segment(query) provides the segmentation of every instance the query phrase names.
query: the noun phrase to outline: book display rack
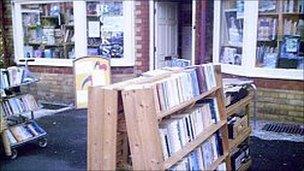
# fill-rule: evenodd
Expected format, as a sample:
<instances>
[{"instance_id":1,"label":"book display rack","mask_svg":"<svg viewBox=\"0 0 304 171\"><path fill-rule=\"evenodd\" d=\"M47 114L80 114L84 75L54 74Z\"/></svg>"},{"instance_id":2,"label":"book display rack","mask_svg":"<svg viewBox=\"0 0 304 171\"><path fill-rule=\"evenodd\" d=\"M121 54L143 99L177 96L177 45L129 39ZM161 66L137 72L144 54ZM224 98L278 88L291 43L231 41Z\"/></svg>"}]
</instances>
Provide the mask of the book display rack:
<instances>
[{"instance_id":1,"label":"book display rack","mask_svg":"<svg viewBox=\"0 0 304 171\"><path fill-rule=\"evenodd\" d=\"M131 80L103 87L92 87L89 92L88 143L88 170L116 169L118 161L119 155L125 154L124 162L130 165L133 170L217 170L230 169L229 154L228 130L226 112L223 97L223 93L220 67L209 64L204 65L193 66L182 69L177 69L173 68L151 71L142 74L142 76ZM120 137L118 132L123 129L125 137ZM121 139L128 140L129 144L125 143L117 143ZM117 119L123 115L124 119Z\"/></svg>"},{"instance_id":2,"label":"book display rack","mask_svg":"<svg viewBox=\"0 0 304 171\"><path fill-rule=\"evenodd\" d=\"M231 78L233 79L224 79L223 83L225 88L224 89L226 100L226 110L228 122L228 127L229 149L230 153L229 157L229 161L231 164L231 169L240 171L247 170L250 168L252 161L250 155L249 148L248 144L251 131L251 128L249 122L249 106L252 101L254 97L254 91L251 86L252 82L250 81L242 81L237 79Z\"/></svg>"},{"instance_id":3,"label":"book display rack","mask_svg":"<svg viewBox=\"0 0 304 171\"><path fill-rule=\"evenodd\" d=\"M28 69L20 67L10 67L7 69L1 69L0 76L1 74L1 85L0 90L1 94L0 103L0 130L2 143L5 151L6 155L13 159L17 157L17 148L22 147L24 144L29 143L38 142L39 147L47 147L46 131L42 128L39 125L34 119L34 112L40 108L35 99L31 94L21 92L21 86L29 86L33 84L39 80L29 77Z\"/></svg>"}]
</instances>

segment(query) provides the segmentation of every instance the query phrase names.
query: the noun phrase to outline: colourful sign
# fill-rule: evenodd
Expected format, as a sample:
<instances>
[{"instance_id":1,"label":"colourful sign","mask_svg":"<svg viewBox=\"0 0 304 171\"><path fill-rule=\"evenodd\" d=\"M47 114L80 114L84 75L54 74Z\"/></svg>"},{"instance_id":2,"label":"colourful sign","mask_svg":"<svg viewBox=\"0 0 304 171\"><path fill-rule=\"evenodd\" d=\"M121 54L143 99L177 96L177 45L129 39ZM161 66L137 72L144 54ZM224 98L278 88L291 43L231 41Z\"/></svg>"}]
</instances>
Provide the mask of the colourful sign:
<instances>
[{"instance_id":1,"label":"colourful sign","mask_svg":"<svg viewBox=\"0 0 304 171\"><path fill-rule=\"evenodd\" d=\"M110 60L106 58L103 58L99 56L87 56L89 57L84 57L76 59L74 62L74 75L75 79L76 99L76 107L79 108L87 108L88 104L88 88L91 86L96 86L109 85L111 81L110 78L111 73L110 66Z\"/></svg>"}]
</instances>

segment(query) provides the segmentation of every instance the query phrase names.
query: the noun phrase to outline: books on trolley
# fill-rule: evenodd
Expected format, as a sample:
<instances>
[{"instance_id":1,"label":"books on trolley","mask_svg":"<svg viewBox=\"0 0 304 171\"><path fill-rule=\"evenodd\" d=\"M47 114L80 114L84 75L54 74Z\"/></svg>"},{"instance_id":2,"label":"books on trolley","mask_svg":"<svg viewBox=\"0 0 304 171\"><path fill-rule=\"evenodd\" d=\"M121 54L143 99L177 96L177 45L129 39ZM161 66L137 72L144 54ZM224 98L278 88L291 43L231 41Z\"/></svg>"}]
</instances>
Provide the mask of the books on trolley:
<instances>
[{"instance_id":1,"label":"books on trolley","mask_svg":"<svg viewBox=\"0 0 304 171\"><path fill-rule=\"evenodd\" d=\"M23 83L28 82L32 80L32 78L28 78L26 75L26 71L25 71L24 67L20 67L12 66L13 67L9 67L6 69L0 69L0 89L5 89L10 87L17 86Z\"/></svg>"},{"instance_id":2,"label":"books on trolley","mask_svg":"<svg viewBox=\"0 0 304 171\"><path fill-rule=\"evenodd\" d=\"M10 144L14 145L14 144L27 141L31 139L33 139L42 135L46 134L45 130L40 127L35 121L33 121L25 124L21 124L9 127L9 129L4 130L4 134L8 139L10 142Z\"/></svg>"},{"instance_id":3,"label":"books on trolley","mask_svg":"<svg viewBox=\"0 0 304 171\"><path fill-rule=\"evenodd\" d=\"M38 109L39 109L39 107L35 99L32 95L28 94L25 95L16 97L5 100L1 103L0 107L1 113L3 113L6 117L23 113L25 112L34 111Z\"/></svg>"}]
</instances>

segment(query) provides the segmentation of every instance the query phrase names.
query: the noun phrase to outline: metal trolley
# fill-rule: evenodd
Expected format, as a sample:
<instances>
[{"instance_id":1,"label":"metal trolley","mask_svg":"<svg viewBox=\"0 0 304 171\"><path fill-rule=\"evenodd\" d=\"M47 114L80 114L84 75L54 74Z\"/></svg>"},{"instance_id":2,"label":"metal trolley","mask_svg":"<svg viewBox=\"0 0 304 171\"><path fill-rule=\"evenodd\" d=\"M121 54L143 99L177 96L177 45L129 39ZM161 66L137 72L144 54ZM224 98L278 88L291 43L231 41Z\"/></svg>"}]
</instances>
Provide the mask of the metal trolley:
<instances>
[{"instance_id":1,"label":"metal trolley","mask_svg":"<svg viewBox=\"0 0 304 171\"><path fill-rule=\"evenodd\" d=\"M6 155L12 159L15 159L18 155L17 149L20 148L26 144L30 144L35 143L39 146L43 148L47 146L48 141L47 140L47 132L39 126L34 117L34 111L28 111L21 113L15 113L10 116L5 116L0 109L0 136L1 134L0 142L3 148ZM24 59L19 62L25 62L24 73L24 78L31 78L31 81L22 82L21 84L0 89L0 104L2 105L3 102L11 98L22 96L21 87L27 87L28 91L30 90L30 86L38 82L39 80L34 78L32 74L28 69L28 62L34 61L34 59ZM13 127L24 126L28 124L35 125L39 133L38 135L34 135L30 138L17 142L11 143L8 137L6 136L5 131ZM26 113L30 113L30 118L23 115Z\"/></svg>"}]
</instances>

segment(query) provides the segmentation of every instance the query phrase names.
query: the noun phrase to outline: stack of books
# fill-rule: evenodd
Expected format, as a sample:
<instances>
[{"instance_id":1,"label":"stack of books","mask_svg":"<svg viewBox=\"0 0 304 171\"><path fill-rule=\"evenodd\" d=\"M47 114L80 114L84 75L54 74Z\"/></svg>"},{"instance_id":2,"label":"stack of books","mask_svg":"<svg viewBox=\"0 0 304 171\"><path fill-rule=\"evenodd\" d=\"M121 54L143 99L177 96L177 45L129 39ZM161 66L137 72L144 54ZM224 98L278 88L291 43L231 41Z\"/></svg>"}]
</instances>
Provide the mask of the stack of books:
<instances>
[{"instance_id":1,"label":"stack of books","mask_svg":"<svg viewBox=\"0 0 304 171\"><path fill-rule=\"evenodd\" d=\"M171 168L168 170L203 170L210 169L210 168L215 161L223 154L222 139L220 134L219 133L215 133L208 139L204 142L197 148L191 153L181 161L175 165Z\"/></svg>"},{"instance_id":2,"label":"stack of books","mask_svg":"<svg viewBox=\"0 0 304 171\"><path fill-rule=\"evenodd\" d=\"M1 112L3 112L4 116L10 116L23 113L25 112L37 110L39 107L37 103L33 96L29 94L23 96L9 99L2 102L0 106L1 106Z\"/></svg>"},{"instance_id":3,"label":"stack of books","mask_svg":"<svg viewBox=\"0 0 304 171\"><path fill-rule=\"evenodd\" d=\"M201 94L210 90L216 86L215 72L212 64L202 65L193 67L183 70L183 72L172 74L169 78L163 79L156 83L157 95L159 104L158 104L161 111L170 109L186 101L193 99Z\"/></svg>"},{"instance_id":4,"label":"stack of books","mask_svg":"<svg viewBox=\"0 0 304 171\"><path fill-rule=\"evenodd\" d=\"M4 131L4 135L8 138L11 144L12 145L13 145L17 143L26 141L30 139L41 135L47 133L35 122L31 122L27 124L25 124L17 125L9 128Z\"/></svg>"},{"instance_id":5,"label":"stack of books","mask_svg":"<svg viewBox=\"0 0 304 171\"><path fill-rule=\"evenodd\" d=\"M220 119L220 117L216 98L212 98L210 99L206 99L201 101L196 105L194 109L189 110L182 114L173 116L168 120L161 123L159 131L162 142L164 158L166 159L171 156L176 152L181 149L189 142L195 139L205 130L213 124L216 124Z\"/></svg>"}]
</instances>

